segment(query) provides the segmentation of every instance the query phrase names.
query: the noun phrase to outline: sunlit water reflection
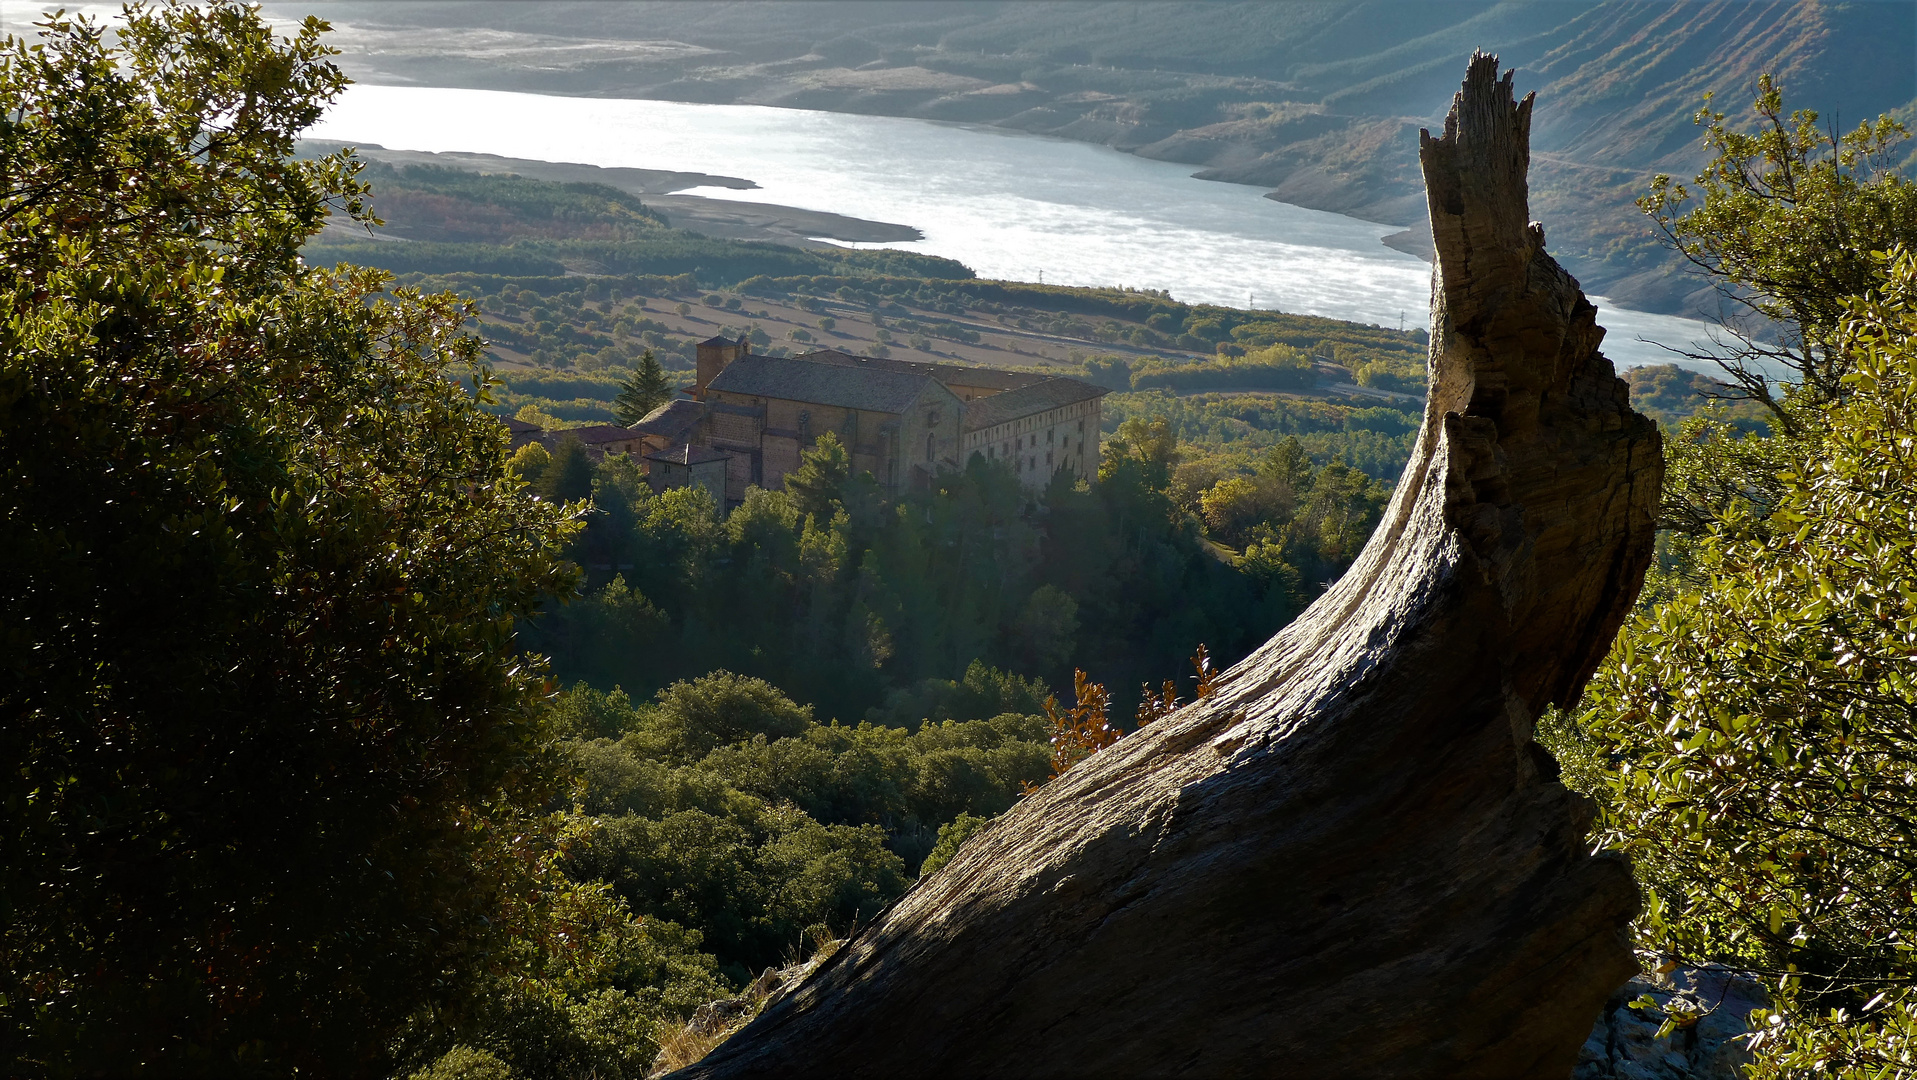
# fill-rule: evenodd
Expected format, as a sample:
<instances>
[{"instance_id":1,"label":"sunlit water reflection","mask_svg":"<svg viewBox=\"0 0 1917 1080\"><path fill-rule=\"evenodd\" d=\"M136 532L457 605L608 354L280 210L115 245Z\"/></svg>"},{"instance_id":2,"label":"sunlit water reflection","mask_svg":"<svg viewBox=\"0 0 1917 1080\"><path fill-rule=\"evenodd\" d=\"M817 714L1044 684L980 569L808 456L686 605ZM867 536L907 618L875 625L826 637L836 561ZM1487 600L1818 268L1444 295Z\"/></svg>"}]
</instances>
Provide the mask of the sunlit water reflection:
<instances>
[{"instance_id":1,"label":"sunlit water reflection","mask_svg":"<svg viewBox=\"0 0 1917 1080\"><path fill-rule=\"evenodd\" d=\"M914 226L925 235L921 242L887 245L959 259L986 277L1078 285L1123 285L1168 290L1180 300L1279 309L1389 326L1421 324L1428 304L1428 266L1378 242L1395 228L1268 200L1256 187L1195 180L1188 166L1148 160L1098 146L980 126L752 106L705 105L647 100L562 97L463 89L356 85L310 133L314 138L375 143L394 149L478 152L533 159L710 173L750 179L756 190L694 189L688 194L801 207ZM1703 323L1612 308L1600 300L1600 320L1610 332L1605 351L1622 365L1665 362L1671 355L1639 337L1681 346L1704 337Z\"/></svg>"}]
</instances>

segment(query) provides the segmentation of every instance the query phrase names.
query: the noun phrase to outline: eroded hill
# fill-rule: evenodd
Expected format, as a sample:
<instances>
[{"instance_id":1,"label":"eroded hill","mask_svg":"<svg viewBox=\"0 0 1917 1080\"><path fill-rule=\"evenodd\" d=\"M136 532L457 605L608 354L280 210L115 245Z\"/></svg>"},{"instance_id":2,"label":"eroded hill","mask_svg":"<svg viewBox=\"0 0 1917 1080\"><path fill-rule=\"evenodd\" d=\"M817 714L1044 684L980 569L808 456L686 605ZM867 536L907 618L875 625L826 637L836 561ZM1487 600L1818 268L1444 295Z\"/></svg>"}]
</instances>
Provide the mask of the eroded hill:
<instances>
[{"instance_id":1,"label":"eroded hill","mask_svg":"<svg viewBox=\"0 0 1917 1080\"><path fill-rule=\"evenodd\" d=\"M1451 96L1457 65L1474 47L1496 52L1516 70L1520 90L1542 89L1533 140L1533 213L1552 223L1552 249L1591 291L1646 310L1680 311L1697 282L1682 276L1631 205L1655 172L1689 175L1703 159L1691 117L1707 91L1725 108L1741 108L1759 72L1777 73L1792 101L1846 124L1887 111L1909 112L1917 79L1917 7L1901 3L1686 2L1538 3L849 3L450 3L328 4L349 73L366 80L770 105L982 123L1083 140L1199 167L1202 177L1269 187L1272 198L1411 228L1396 244L1420 250L1424 209L1415 167L1416 133Z\"/></svg>"}]
</instances>

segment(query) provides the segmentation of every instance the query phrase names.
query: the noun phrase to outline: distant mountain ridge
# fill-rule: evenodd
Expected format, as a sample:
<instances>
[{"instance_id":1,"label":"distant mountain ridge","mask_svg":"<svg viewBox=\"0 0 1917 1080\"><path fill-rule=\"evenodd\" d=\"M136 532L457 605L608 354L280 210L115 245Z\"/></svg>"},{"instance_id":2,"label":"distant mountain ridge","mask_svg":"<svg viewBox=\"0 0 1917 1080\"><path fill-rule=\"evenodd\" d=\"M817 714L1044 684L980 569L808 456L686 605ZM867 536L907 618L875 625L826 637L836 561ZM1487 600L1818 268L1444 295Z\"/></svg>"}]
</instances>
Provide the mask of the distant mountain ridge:
<instances>
[{"instance_id":1,"label":"distant mountain ridge","mask_svg":"<svg viewBox=\"0 0 1917 1080\"><path fill-rule=\"evenodd\" d=\"M1811 107L1846 127L1884 112L1917 113L1917 6L1910 3L1737 0L1573 2L1294 3L866 2L470 2L374 4L354 0L317 6L342 27L343 67L363 80L767 105L984 123L1111 145L1143 156L1195 165L1204 178L1260 185L1284 201L1422 230L1424 210L1416 162L1416 130L1441 118L1472 48L1499 53L1522 89L1540 91L1533 138L1532 213L1548 225L1552 250L1591 291L1646 310L1694 311L1704 302L1631 205L1657 171L1689 177L1703 161L1692 117L1707 91L1732 116L1746 109L1758 73L1777 73L1792 106Z\"/></svg>"}]
</instances>

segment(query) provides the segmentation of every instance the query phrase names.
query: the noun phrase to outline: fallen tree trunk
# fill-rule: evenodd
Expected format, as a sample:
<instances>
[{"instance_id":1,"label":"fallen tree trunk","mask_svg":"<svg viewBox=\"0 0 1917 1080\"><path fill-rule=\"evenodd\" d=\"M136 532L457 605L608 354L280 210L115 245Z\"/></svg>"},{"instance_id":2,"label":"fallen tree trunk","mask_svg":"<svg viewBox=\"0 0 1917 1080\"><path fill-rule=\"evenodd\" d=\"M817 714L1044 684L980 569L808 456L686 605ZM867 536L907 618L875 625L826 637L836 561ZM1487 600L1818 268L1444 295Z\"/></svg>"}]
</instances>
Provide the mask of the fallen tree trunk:
<instances>
[{"instance_id":1,"label":"fallen tree trunk","mask_svg":"<svg viewBox=\"0 0 1917 1080\"><path fill-rule=\"evenodd\" d=\"M1516 103L1493 57L1475 56L1440 138L1424 137L1421 152L1438 255L1433 274L1431 388L1422 434L1384 521L1353 568L1299 619L1226 675L1221 691L1095 755L1018 804L775 1005L681 1078L955 1076L1567 1076L1607 996L1636 970L1623 932L1638 899L1626 865L1585 851L1588 809L1556 782L1556 766L1531 736L1547 703L1572 704L1628 611L1650 559L1662 469L1659 437L1600 353L1594 309L1549 255L1525 212L1531 97Z\"/></svg>"}]
</instances>

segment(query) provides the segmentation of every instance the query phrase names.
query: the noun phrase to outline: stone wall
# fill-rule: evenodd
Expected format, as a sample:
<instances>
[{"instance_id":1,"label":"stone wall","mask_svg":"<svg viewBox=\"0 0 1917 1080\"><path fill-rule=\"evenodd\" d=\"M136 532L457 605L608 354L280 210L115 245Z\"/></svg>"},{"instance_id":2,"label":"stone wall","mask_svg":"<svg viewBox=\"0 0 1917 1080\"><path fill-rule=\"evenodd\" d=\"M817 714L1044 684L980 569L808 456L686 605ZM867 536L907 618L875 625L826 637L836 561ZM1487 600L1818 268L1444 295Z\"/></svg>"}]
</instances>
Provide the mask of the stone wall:
<instances>
[{"instance_id":1,"label":"stone wall","mask_svg":"<svg viewBox=\"0 0 1917 1080\"><path fill-rule=\"evenodd\" d=\"M1058 468L1067 466L1078 478L1093 482L1097 475L1100 450L1102 399L1090 399L965 434L962 457L968 459L976 451L991 460L1007 460L1026 487L1041 488L1048 484Z\"/></svg>"}]
</instances>

